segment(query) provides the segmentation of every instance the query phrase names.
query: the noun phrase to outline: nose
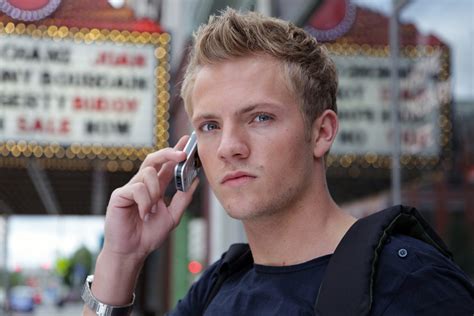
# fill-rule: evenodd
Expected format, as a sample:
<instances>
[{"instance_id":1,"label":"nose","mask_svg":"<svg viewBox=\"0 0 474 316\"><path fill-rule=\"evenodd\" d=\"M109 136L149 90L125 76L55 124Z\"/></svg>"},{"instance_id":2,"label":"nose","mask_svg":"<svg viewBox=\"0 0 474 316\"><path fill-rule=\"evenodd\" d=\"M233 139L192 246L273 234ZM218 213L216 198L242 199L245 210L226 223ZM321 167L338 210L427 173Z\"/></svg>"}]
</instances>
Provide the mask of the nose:
<instances>
[{"instance_id":1,"label":"nose","mask_svg":"<svg viewBox=\"0 0 474 316\"><path fill-rule=\"evenodd\" d=\"M229 128L225 129L223 128L221 135L219 146L217 150L217 153L220 159L224 160L229 161L237 159L244 159L249 156L250 150L248 143L248 138L244 131L237 128Z\"/></svg>"}]
</instances>

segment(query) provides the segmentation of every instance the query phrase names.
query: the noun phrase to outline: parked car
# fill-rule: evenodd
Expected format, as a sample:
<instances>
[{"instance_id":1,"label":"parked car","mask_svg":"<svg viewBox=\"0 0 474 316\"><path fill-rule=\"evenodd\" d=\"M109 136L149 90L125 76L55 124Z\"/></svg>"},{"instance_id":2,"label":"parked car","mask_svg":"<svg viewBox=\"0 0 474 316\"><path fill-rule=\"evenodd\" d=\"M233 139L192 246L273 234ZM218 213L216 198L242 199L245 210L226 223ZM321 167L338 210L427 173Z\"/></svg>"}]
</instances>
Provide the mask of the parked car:
<instances>
[{"instance_id":1,"label":"parked car","mask_svg":"<svg viewBox=\"0 0 474 316\"><path fill-rule=\"evenodd\" d=\"M26 286L16 286L11 288L8 297L8 306L9 310L13 311L24 312L32 312L35 307L35 291L32 287Z\"/></svg>"}]
</instances>

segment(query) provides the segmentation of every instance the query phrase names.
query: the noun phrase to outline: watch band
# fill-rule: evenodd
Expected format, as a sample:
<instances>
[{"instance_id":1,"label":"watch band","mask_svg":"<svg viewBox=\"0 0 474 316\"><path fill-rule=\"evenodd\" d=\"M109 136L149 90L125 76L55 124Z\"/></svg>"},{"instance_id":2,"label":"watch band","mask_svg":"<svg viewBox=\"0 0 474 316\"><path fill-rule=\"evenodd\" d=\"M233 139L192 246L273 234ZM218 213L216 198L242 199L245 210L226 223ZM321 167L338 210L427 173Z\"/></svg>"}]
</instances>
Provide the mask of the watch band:
<instances>
[{"instance_id":1,"label":"watch band","mask_svg":"<svg viewBox=\"0 0 474 316\"><path fill-rule=\"evenodd\" d=\"M91 285L95 276L89 275L86 279L81 295L81 297L86 305L99 316L129 316L132 311L135 299L135 294L133 294L132 302L128 305L118 306L108 305L99 301L99 300L95 298L91 291Z\"/></svg>"}]
</instances>

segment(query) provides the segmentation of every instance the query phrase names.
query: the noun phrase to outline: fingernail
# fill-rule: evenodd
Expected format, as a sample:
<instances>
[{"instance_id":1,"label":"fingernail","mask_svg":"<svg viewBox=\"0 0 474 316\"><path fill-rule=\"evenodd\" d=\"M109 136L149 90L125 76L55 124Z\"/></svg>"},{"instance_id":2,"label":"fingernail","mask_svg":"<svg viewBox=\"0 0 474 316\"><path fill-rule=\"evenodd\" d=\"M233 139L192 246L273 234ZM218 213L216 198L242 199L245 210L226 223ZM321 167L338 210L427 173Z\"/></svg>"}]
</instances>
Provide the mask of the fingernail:
<instances>
[{"instance_id":1,"label":"fingernail","mask_svg":"<svg viewBox=\"0 0 474 316\"><path fill-rule=\"evenodd\" d=\"M150 212L152 213L156 213L157 212L157 208L156 203L152 208Z\"/></svg>"},{"instance_id":2,"label":"fingernail","mask_svg":"<svg viewBox=\"0 0 474 316\"><path fill-rule=\"evenodd\" d=\"M147 222L149 219L150 215L148 212L144 217L144 222Z\"/></svg>"}]
</instances>

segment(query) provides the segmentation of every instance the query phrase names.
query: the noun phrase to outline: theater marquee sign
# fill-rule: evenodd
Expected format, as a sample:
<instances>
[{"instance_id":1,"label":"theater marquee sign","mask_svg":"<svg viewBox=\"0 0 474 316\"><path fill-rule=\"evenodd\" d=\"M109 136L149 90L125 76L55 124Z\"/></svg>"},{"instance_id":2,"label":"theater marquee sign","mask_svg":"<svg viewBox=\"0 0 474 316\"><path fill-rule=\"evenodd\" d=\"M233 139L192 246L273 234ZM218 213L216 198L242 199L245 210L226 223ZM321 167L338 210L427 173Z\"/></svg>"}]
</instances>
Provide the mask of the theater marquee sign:
<instances>
[{"instance_id":1,"label":"theater marquee sign","mask_svg":"<svg viewBox=\"0 0 474 316\"><path fill-rule=\"evenodd\" d=\"M390 70L390 59L385 48L375 49L366 45L348 45L344 48L337 44L327 45L337 65L339 77L338 104L340 123L340 130L331 151L333 155L331 161L346 167L353 163L383 167L389 166L393 143L392 138L393 132L391 119ZM438 162L447 147L451 133L449 106L450 98L448 51L444 48L424 46L405 48L399 62L401 139L402 145L402 164L414 164L419 167L433 165Z\"/></svg>"},{"instance_id":2,"label":"theater marquee sign","mask_svg":"<svg viewBox=\"0 0 474 316\"><path fill-rule=\"evenodd\" d=\"M26 150L29 144L35 144L45 151L47 147L61 148L78 153L82 151L127 156L133 153L141 157L155 148L167 145L168 94L168 79L167 45L169 40L168 34L156 34L82 29L78 30L53 27L45 28L20 25L15 26L10 24L0 28L0 141L21 152Z\"/></svg>"}]
</instances>

